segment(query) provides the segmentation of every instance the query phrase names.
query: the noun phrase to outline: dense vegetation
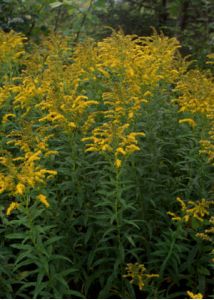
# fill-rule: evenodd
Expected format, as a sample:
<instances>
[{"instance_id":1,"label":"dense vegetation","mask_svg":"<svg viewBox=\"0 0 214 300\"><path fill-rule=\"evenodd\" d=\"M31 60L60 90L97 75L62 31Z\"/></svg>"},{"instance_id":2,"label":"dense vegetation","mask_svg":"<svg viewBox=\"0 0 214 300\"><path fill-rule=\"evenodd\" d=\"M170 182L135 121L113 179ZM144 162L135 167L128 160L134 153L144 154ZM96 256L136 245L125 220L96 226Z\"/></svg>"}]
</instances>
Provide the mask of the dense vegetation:
<instances>
[{"instance_id":1,"label":"dense vegetation","mask_svg":"<svg viewBox=\"0 0 214 300\"><path fill-rule=\"evenodd\" d=\"M180 46L176 39L154 33L151 37L126 36L121 32L113 32L111 36L99 42L89 39L74 46L72 38L53 34L42 40L40 44L26 43L26 38L20 34L0 32L0 65L1 69L0 110L1 129L0 134L0 197L1 201L0 296L4 298L67 298L71 297L104 298L175 298L202 297L213 298L212 282L213 260L213 127L214 123L213 106L214 87L211 72L190 68L190 63L181 57L178 50ZM212 63L213 55L209 55L208 62Z\"/></svg>"},{"instance_id":2,"label":"dense vegetation","mask_svg":"<svg viewBox=\"0 0 214 300\"><path fill-rule=\"evenodd\" d=\"M214 87L213 77L214 55L212 51L214 25L212 19L214 4L212 0L159 0L155 1L128 0L120 1L86 0L82 1L70 0L1 0L0 6L0 130L0 298L214 298L213 282L214 252Z\"/></svg>"}]
</instances>

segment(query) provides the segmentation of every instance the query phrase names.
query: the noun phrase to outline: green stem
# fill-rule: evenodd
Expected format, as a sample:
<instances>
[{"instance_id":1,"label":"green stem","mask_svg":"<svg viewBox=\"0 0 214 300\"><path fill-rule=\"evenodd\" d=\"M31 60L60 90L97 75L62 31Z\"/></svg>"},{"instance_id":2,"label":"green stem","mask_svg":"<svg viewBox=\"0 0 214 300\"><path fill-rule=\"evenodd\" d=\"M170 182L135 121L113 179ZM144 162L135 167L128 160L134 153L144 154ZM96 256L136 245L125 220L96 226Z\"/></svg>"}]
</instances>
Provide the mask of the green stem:
<instances>
[{"instance_id":1,"label":"green stem","mask_svg":"<svg viewBox=\"0 0 214 300\"><path fill-rule=\"evenodd\" d=\"M116 178L115 185L116 191L115 212L116 218L117 236L118 243L119 249L121 246L121 228L120 230L121 222L121 210L120 212L121 206L120 208L121 200L120 183L120 175L119 170L116 170Z\"/></svg>"},{"instance_id":2,"label":"green stem","mask_svg":"<svg viewBox=\"0 0 214 300\"><path fill-rule=\"evenodd\" d=\"M117 255L119 259L119 273L122 278L123 271L124 257L121 257L121 254L123 250L123 245L121 239L121 234L122 216L122 212L121 193L121 183L120 179L121 169L116 169L116 176L115 187L116 191L115 208L116 223L117 241L117 248L119 251L119 255ZM121 283L121 287L120 288L123 295L124 286L124 283L122 279Z\"/></svg>"},{"instance_id":3,"label":"green stem","mask_svg":"<svg viewBox=\"0 0 214 300\"><path fill-rule=\"evenodd\" d=\"M28 222L30 237L31 240L33 245L38 252L40 252L37 246L36 241L33 235L33 222L29 207L29 204L30 200L28 195L26 195L26 213Z\"/></svg>"}]
</instances>

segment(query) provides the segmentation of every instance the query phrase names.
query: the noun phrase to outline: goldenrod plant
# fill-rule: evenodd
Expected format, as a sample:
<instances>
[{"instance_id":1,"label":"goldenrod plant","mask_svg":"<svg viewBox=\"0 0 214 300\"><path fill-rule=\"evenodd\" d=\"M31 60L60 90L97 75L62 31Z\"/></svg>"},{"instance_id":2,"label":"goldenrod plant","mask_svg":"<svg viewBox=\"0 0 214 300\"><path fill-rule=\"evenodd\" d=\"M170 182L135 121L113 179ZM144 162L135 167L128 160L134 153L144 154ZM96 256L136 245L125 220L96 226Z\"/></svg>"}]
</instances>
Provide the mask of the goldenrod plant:
<instances>
[{"instance_id":1,"label":"goldenrod plant","mask_svg":"<svg viewBox=\"0 0 214 300\"><path fill-rule=\"evenodd\" d=\"M141 37L113 31L112 35L98 42L90 38L75 44L72 37L52 33L45 37L37 44L27 40L23 35L13 32L5 33L1 31L0 36L0 199L1 212L0 283L0 296L4 298L193 298L212 298L213 240L213 102L214 91L212 72L193 68L190 61L179 53L180 43L174 38L170 38L156 32L150 37Z\"/></svg>"}]
</instances>

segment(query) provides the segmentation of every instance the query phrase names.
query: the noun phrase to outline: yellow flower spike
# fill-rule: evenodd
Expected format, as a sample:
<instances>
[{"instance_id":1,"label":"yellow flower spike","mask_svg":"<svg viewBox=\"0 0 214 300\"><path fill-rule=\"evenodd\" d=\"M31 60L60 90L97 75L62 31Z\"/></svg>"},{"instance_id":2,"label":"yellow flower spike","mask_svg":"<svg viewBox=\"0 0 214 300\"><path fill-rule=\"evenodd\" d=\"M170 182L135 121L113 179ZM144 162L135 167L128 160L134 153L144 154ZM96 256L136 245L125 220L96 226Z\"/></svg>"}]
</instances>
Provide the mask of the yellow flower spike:
<instances>
[{"instance_id":1,"label":"yellow flower spike","mask_svg":"<svg viewBox=\"0 0 214 300\"><path fill-rule=\"evenodd\" d=\"M59 152L56 150L50 150L46 152L44 156L47 157L53 155L57 155Z\"/></svg>"},{"instance_id":2,"label":"yellow flower spike","mask_svg":"<svg viewBox=\"0 0 214 300\"><path fill-rule=\"evenodd\" d=\"M4 192L5 188L3 184L1 182L0 184L0 194Z\"/></svg>"},{"instance_id":3,"label":"yellow flower spike","mask_svg":"<svg viewBox=\"0 0 214 300\"><path fill-rule=\"evenodd\" d=\"M126 155L126 151L121 147L118 147L116 151L116 154L122 154L124 157Z\"/></svg>"},{"instance_id":4,"label":"yellow flower spike","mask_svg":"<svg viewBox=\"0 0 214 300\"><path fill-rule=\"evenodd\" d=\"M143 290L144 287L148 280L152 278L158 278L159 276L159 274L150 274L146 273L146 269L144 265L145 264L134 263L136 264L129 263L126 268L127 274L123 275L124 278L130 277L129 281L130 281L131 284L136 283L138 286L139 290Z\"/></svg>"},{"instance_id":5,"label":"yellow flower spike","mask_svg":"<svg viewBox=\"0 0 214 300\"><path fill-rule=\"evenodd\" d=\"M173 221L182 221L186 223L190 221L193 218L201 222L203 222L205 217L209 216L209 207L214 204L214 201L208 201L205 199L203 199L199 201L187 201L186 203L179 197L178 196L176 200L180 203L181 207L181 214L180 216L172 212L167 212L167 214L171 216Z\"/></svg>"},{"instance_id":6,"label":"yellow flower spike","mask_svg":"<svg viewBox=\"0 0 214 300\"><path fill-rule=\"evenodd\" d=\"M0 175L0 194L4 192L9 187L10 183L10 178L6 176L4 176L1 172Z\"/></svg>"},{"instance_id":7,"label":"yellow flower spike","mask_svg":"<svg viewBox=\"0 0 214 300\"><path fill-rule=\"evenodd\" d=\"M209 59L206 63L207 64L214 64L214 53L211 53L207 55L208 60Z\"/></svg>"},{"instance_id":8,"label":"yellow flower spike","mask_svg":"<svg viewBox=\"0 0 214 300\"><path fill-rule=\"evenodd\" d=\"M16 189L15 193L19 195L23 195L25 191L25 185L21 184L23 183L19 183L16 185Z\"/></svg>"},{"instance_id":9,"label":"yellow flower spike","mask_svg":"<svg viewBox=\"0 0 214 300\"><path fill-rule=\"evenodd\" d=\"M158 274L146 274L144 275L148 278L158 278L161 276Z\"/></svg>"},{"instance_id":10,"label":"yellow flower spike","mask_svg":"<svg viewBox=\"0 0 214 300\"><path fill-rule=\"evenodd\" d=\"M86 137L81 139L82 142L89 141L91 140L91 137Z\"/></svg>"},{"instance_id":11,"label":"yellow flower spike","mask_svg":"<svg viewBox=\"0 0 214 300\"><path fill-rule=\"evenodd\" d=\"M129 78L130 77L134 77L135 73L133 69L130 67L126 70L126 73Z\"/></svg>"},{"instance_id":12,"label":"yellow flower spike","mask_svg":"<svg viewBox=\"0 0 214 300\"><path fill-rule=\"evenodd\" d=\"M43 149L41 150L46 150L47 147L45 143L43 142L39 142L38 144L38 148Z\"/></svg>"},{"instance_id":13,"label":"yellow flower spike","mask_svg":"<svg viewBox=\"0 0 214 300\"><path fill-rule=\"evenodd\" d=\"M190 298L191 299L203 299L203 294L199 293L195 294L193 292L189 291L186 292L187 294Z\"/></svg>"},{"instance_id":14,"label":"yellow flower spike","mask_svg":"<svg viewBox=\"0 0 214 300\"><path fill-rule=\"evenodd\" d=\"M8 216L12 214L10 213L14 212L12 211L18 208L20 204L17 202L11 202L9 206L6 211L6 215Z\"/></svg>"},{"instance_id":15,"label":"yellow flower spike","mask_svg":"<svg viewBox=\"0 0 214 300\"><path fill-rule=\"evenodd\" d=\"M99 70L103 75L104 76L107 78L111 77L110 76L110 75L107 71L102 68L98 68L98 72Z\"/></svg>"},{"instance_id":16,"label":"yellow flower spike","mask_svg":"<svg viewBox=\"0 0 214 300\"><path fill-rule=\"evenodd\" d=\"M196 236L197 237L203 240L209 241L212 242L212 238L210 238L206 233L200 232L202 233L197 233Z\"/></svg>"},{"instance_id":17,"label":"yellow flower spike","mask_svg":"<svg viewBox=\"0 0 214 300\"><path fill-rule=\"evenodd\" d=\"M129 145L125 148L126 152L131 154L132 153L140 150L141 149L137 146L133 144Z\"/></svg>"},{"instance_id":18,"label":"yellow flower spike","mask_svg":"<svg viewBox=\"0 0 214 300\"><path fill-rule=\"evenodd\" d=\"M180 203L182 210L186 210L186 205L184 201L179 197L177 197L176 200Z\"/></svg>"},{"instance_id":19,"label":"yellow flower spike","mask_svg":"<svg viewBox=\"0 0 214 300\"><path fill-rule=\"evenodd\" d=\"M141 99L140 103L141 102L147 104L149 101L145 99Z\"/></svg>"},{"instance_id":20,"label":"yellow flower spike","mask_svg":"<svg viewBox=\"0 0 214 300\"><path fill-rule=\"evenodd\" d=\"M41 202L48 208L50 205L48 201L47 200L46 196L42 194L39 194L37 197L37 199Z\"/></svg>"},{"instance_id":21,"label":"yellow flower spike","mask_svg":"<svg viewBox=\"0 0 214 300\"><path fill-rule=\"evenodd\" d=\"M181 217L177 216L175 213L168 211L167 214L172 217L172 220L175 221L181 221L182 220Z\"/></svg>"},{"instance_id":22,"label":"yellow flower spike","mask_svg":"<svg viewBox=\"0 0 214 300\"><path fill-rule=\"evenodd\" d=\"M74 100L77 102L81 101L82 100L87 100L88 98L89 97L82 95L78 95L80 96L76 96L78 97Z\"/></svg>"},{"instance_id":23,"label":"yellow flower spike","mask_svg":"<svg viewBox=\"0 0 214 300\"><path fill-rule=\"evenodd\" d=\"M77 127L75 123L73 122L69 122L68 125L71 129L75 129Z\"/></svg>"},{"instance_id":24,"label":"yellow flower spike","mask_svg":"<svg viewBox=\"0 0 214 300\"><path fill-rule=\"evenodd\" d=\"M152 95L153 94L149 91L147 91L142 95L145 97L151 97Z\"/></svg>"},{"instance_id":25,"label":"yellow flower spike","mask_svg":"<svg viewBox=\"0 0 214 300\"><path fill-rule=\"evenodd\" d=\"M12 117L10 118L15 117L15 114L9 113L5 115L4 114L2 121L3 124L7 123L9 118Z\"/></svg>"},{"instance_id":26,"label":"yellow flower spike","mask_svg":"<svg viewBox=\"0 0 214 300\"><path fill-rule=\"evenodd\" d=\"M115 163L115 167L118 169L121 167L122 163L123 162L119 159L116 159L114 165Z\"/></svg>"},{"instance_id":27,"label":"yellow flower spike","mask_svg":"<svg viewBox=\"0 0 214 300\"><path fill-rule=\"evenodd\" d=\"M33 153L28 153L27 152L26 157L28 161L28 163L30 163L41 159L40 158L39 156L41 155L41 152L42 154L41 150L38 150L38 151L32 154Z\"/></svg>"},{"instance_id":28,"label":"yellow flower spike","mask_svg":"<svg viewBox=\"0 0 214 300\"><path fill-rule=\"evenodd\" d=\"M134 113L132 111L128 113L128 117L129 119L133 119L134 115Z\"/></svg>"},{"instance_id":29,"label":"yellow flower spike","mask_svg":"<svg viewBox=\"0 0 214 300\"><path fill-rule=\"evenodd\" d=\"M109 145L105 144L105 145L101 147L102 152L103 151L110 152L112 151L112 149Z\"/></svg>"},{"instance_id":30,"label":"yellow flower spike","mask_svg":"<svg viewBox=\"0 0 214 300\"><path fill-rule=\"evenodd\" d=\"M87 152L98 152L98 149L95 147L89 147L84 151Z\"/></svg>"},{"instance_id":31,"label":"yellow flower spike","mask_svg":"<svg viewBox=\"0 0 214 300\"><path fill-rule=\"evenodd\" d=\"M189 118L184 118L186 119L181 119L179 120L179 124L188 123L193 129L196 125L196 123L193 119Z\"/></svg>"},{"instance_id":32,"label":"yellow flower spike","mask_svg":"<svg viewBox=\"0 0 214 300\"><path fill-rule=\"evenodd\" d=\"M179 220L179 219L184 221L184 222L188 223L188 222L190 219L190 215L187 214L182 217L184 218L179 218L179 216L177 220Z\"/></svg>"}]
</instances>

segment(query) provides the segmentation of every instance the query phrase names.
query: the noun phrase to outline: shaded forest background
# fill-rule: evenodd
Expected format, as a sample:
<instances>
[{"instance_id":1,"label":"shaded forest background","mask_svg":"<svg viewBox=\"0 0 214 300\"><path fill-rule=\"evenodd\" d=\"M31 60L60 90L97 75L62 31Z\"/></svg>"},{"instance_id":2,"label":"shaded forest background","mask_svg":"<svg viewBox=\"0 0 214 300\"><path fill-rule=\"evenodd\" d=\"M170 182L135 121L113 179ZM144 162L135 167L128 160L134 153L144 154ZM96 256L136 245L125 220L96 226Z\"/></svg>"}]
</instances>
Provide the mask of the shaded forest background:
<instances>
[{"instance_id":1,"label":"shaded forest background","mask_svg":"<svg viewBox=\"0 0 214 300\"><path fill-rule=\"evenodd\" d=\"M169 36L176 36L182 44L182 52L186 55L190 54L193 58L197 59L200 66L204 66L204 62L207 54L213 51L214 43L214 0L208 0L116 0L63 0L59 1L47 0L0 0L0 27L7 31L11 29L22 32L33 39L38 39L42 35L47 34L51 31L63 32L65 34L73 34L75 42L89 36L99 39L109 35L111 31L110 27L115 29L122 28L126 34L151 35L153 26L158 32L162 31Z\"/></svg>"}]
</instances>

